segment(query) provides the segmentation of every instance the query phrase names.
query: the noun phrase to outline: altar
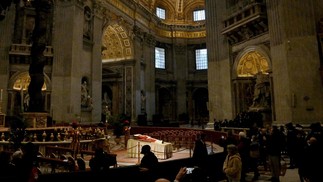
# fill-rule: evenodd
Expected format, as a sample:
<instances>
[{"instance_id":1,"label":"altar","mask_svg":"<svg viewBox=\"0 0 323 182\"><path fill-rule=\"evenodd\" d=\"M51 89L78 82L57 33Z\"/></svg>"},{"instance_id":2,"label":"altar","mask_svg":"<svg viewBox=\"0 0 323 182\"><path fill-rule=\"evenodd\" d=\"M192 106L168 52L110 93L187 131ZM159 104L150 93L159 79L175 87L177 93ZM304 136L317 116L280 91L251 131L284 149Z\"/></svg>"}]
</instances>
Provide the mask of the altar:
<instances>
[{"instance_id":1,"label":"altar","mask_svg":"<svg viewBox=\"0 0 323 182\"><path fill-rule=\"evenodd\" d=\"M167 159L172 157L172 150L173 152L172 144L167 142L163 142L159 140L153 142L149 142L140 140L133 139L129 139L127 143L127 156L133 158L137 158L140 153L141 147L145 145L149 145L151 147L151 151L155 154L158 159Z\"/></svg>"}]
</instances>

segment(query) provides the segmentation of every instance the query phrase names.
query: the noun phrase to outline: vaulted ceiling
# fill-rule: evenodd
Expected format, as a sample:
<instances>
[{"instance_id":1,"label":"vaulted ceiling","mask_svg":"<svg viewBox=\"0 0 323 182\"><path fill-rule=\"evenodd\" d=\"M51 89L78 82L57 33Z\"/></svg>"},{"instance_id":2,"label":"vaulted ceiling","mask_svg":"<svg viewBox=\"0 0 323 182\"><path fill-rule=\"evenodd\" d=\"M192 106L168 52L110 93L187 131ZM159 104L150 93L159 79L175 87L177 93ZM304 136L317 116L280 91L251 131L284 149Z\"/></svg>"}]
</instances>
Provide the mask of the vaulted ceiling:
<instances>
[{"instance_id":1,"label":"vaulted ceiling","mask_svg":"<svg viewBox=\"0 0 323 182\"><path fill-rule=\"evenodd\" d=\"M165 22L167 22L171 24L188 24L195 23L192 21L193 19L192 11L200 9L204 9L205 5L205 0L138 0L137 2L144 6L148 10L154 13L157 6L166 10L166 18Z\"/></svg>"}]
</instances>

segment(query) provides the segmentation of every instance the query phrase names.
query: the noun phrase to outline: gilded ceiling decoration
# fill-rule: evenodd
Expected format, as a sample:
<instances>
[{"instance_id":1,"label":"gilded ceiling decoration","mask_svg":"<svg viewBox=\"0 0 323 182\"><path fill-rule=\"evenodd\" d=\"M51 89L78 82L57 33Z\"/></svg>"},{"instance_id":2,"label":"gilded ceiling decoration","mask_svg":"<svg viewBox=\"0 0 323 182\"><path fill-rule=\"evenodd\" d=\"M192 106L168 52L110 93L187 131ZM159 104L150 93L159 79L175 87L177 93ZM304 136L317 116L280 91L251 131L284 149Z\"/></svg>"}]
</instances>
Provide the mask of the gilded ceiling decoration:
<instances>
[{"instance_id":1,"label":"gilded ceiling decoration","mask_svg":"<svg viewBox=\"0 0 323 182\"><path fill-rule=\"evenodd\" d=\"M260 53L256 51L250 51L242 57L239 61L237 68L237 73L238 77L251 77L255 75L260 72L264 74L268 74L269 68L268 60Z\"/></svg>"},{"instance_id":2,"label":"gilded ceiling decoration","mask_svg":"<svg viewBox=\"0 0 323 182\"><path fill-rule=\"evenodd\" d=\"M113 61L131 59L133 58L132 51L132 41L128 36L127 31L121 26L117 24L113 24L115 25L109 25L106 29L103 35L102 44L103 48L102 49L102 58L103 62Z\"/></svg>"},{"instance_id":3,"label":"gilded ceiling decoration","mask_svg":"<svg viewBox=\"0 0 323 182\"><path fill-rule=\"evenodd\" d=\"M206 37L205 25L205 21L193 22L193 11L195 10L204 9L204 0L132 0L139 4L147 10L146 12L139 9L134 9L121 1L117 0L111 0L109 1L101 1L102 5L109 3L133 19L133 26L137 26L136 23L140 26L144 26L155 33L156 36L172 38L184 38L189 39ZM105 26L108 25L104 31L102 39L102 50L101 54L103 63L116 61L133 59L132 30L131 26L124 26L126 20L121 16L114 12L106 10L105 15L109 21ZM166 20L162 20L161 24L157 23L158 22L152 23L151 18L155 12L157 6L165 9L167 13ZM128 25L131 25L130 21Z\"/></svg>"},{"instance_id":4,"label":"gilded ceiling decoration","mask_svg":"<svg viewBox=\"0 0 323 182\"><path fill-rule=\"evenodd\" d=\"M157 36L172 38L185 38L189 39L194 38L206 38L205 21L193 21L193 11L203 9L205 9L205 0L131 0L144 8L148 12L140 11L140 8L135 9L125 4L118 0L102 0L102 5L107 3L111 4L124 13L133 19L133 20L155 32ZM166 19L159 22L152 23L152 19L155 19L155 16L150 16L156 12L156 7L160 7L166 10Z\"/></svg>"}]
</instances>

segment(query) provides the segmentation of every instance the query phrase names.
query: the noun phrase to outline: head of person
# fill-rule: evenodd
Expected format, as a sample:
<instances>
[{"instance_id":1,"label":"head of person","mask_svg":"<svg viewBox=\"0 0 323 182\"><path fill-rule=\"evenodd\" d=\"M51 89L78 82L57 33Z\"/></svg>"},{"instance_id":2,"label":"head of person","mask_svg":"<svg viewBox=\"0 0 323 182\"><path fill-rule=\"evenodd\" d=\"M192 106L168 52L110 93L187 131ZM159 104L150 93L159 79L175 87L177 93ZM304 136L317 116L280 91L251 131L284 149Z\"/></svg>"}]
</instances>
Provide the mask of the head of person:
<instances>
[{"instance_id":1,"label":"head of person","mask_svg":"<svg viewBox=\"0 0 323 182\"><path fill-rule=\"evenodd\" d=\"M266 134L267 133L267 129L265 128L261 128L260 132L261 130L261 134Z\"/></svg>"},{"instance_id":2,"label":"head of person","mask_svg":"<svg viewBox=\"0 0 323 182\"><path fill-rule=\"evenodd\" d=\"M16 158L21 159L23 155L23 153L21 149L20 149L19 149L13 153L12 156L13 159L18 159Z\"/></svg>"},{"instance_id":3,"label":"head of person","mask_svg":"<svg viewBox=\"0 0 323 182\"><path fill-rule=\"evenodd\" d=\"M155 181L156 182L171 182L167 179L163 178L160 178Z\"/></svg>"},{"instance_id":4,"label":"head of person","mask_svg":"<svg viewBox=\"0 0 323 182\"><path fill-rule=\"evenodd\" d=\"M141 154L146 154L150 152L151 148L149 145L146 145L142 146L141 150Z\"/></svg>"},{"instance_id":5,"label":"head of person","mask_svg":"<svg viewBox=\"0 0 323 182\"><path fill-rule=\"evenodd\" d=\"M246 138L246 133L244 132L239 132L238 136L239 134L239 138Z\"/></svg>"},{"instance_id":6,"label":"head of person","mask_svg":"<svg viewBox=\"0 0 323 182\"><path fill-rule=\"evenodd\" d=\"M312 145L316 143L317 141L318 140L314 137L310 137L307 142L309 144L307 145Z\"/></svg>"},{"instance_id":7,"label":"head of person","mask_svg":"<svg viewBox=\"0 0 323 182\"><path fill-rule=\"evenodd\" d=\"M271 127L270 134L278 134L279 132L278 127L275 125L274 125Z\"/></svg>"},{"instance_id":8,"label":"head of person","mask_svg":"<svg viewBox=\"0 0 323 182\"><path fill-rule=\"evenodd\" d=\"M256 135L252 135L251 140L252 141L257 141L257 136Z\"/></svg>"},{"instance_id":9,"label":"head of person","mask_svg":"<svg viewBox=\"0 0 323 182\"><path fill-rule=\"evenodd\" d=\"M103 157L104 156L104 152L102 148L97 148L95 151L95 157Z\"/></svg>"},{"instance_id":10,"label":"head of person","mask_svg":"<svg viewBox=\"0 0 323 182\"><path fill-rule=\"evenodd\" d=\"M36 155L36 150L35 146L32 142L28 142L24 147L23 145L23 155L30 156Z\"/></svg>"},{"instance_id":11,"label":"head of person","mask_svg":"<svg viewBox=\"0 0 323 182\"><path fill-rule=\"evenodd\" d=\"M232 144L228 144L230 145L227 145L227 148L228 154L232 155L238 153L238 149L236 145Z\"/></svg>"}]
</instances>

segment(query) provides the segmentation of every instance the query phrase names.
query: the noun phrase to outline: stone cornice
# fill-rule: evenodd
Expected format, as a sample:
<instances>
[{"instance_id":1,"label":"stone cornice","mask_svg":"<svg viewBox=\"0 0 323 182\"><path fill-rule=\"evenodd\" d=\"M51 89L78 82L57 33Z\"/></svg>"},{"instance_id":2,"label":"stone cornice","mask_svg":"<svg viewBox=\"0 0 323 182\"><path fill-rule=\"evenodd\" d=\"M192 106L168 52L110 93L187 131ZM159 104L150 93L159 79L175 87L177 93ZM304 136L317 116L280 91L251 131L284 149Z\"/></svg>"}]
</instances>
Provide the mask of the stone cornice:
<instances>
[{"instance_id":1,"label":"stone cornice","mask_svg":"<svg viewBox=\"0 0 323 182\"><path fill-rule=\"evenodd\" d=\"M84 1L82 0L55 0L55 6L60 6L58 7L65 6L70 6L77 5L81 7L85 6L84 5Z\"/></svg>"}]
</instances>

